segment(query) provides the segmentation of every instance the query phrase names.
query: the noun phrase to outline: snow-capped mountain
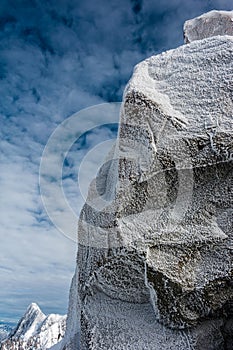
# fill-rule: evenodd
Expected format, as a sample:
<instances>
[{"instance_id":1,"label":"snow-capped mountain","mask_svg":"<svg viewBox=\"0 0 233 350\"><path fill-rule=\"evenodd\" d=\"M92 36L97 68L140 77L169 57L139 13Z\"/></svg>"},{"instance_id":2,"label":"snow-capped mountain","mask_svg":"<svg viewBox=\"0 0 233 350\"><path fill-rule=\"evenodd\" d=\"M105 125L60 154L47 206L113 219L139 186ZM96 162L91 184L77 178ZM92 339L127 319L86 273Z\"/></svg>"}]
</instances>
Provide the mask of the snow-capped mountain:
<instances>
[{"instance_id":1,"label":"snow-capped mountain","mask_svg":"<svg viewBox=\"0 0 233 350\"><path fill-rule=\"evenodd\" d=\"M0 323L0 342L7 338L9 334L11 331L12 327L8 324L4 323Z\"/></svg>"},{"instance_id":2,"label":"snow-capped mountain","mask_svg":"<svg viewBox=\"0 0 233 350\"><path fill-rule=\"evenodd\" d=\"M10 333L2 342L0 346L0 350L46 350L61 341L63 337L65 332L66 322L66 315L63 316L55 314L51 314L47 316L42 312L37 304L32 303L28 308L23 316L17 325Z\"/></svg>"},{"instance_id":3,"label":"snow-capped mountain","mask_svg":"<svg viewBox=\"0 0 233 350\"><path fill-rule=\"evenodd\" d=\"M28 308L25 313L23 317L20 320L15 329L13 329L9 336L13 338L18 338L22 339L27 340L32 336L37 333L40 326L45 319L46 318L45 314L41 311L38 305L34 303L32 303Z\"/></svg>"}]
</instances>

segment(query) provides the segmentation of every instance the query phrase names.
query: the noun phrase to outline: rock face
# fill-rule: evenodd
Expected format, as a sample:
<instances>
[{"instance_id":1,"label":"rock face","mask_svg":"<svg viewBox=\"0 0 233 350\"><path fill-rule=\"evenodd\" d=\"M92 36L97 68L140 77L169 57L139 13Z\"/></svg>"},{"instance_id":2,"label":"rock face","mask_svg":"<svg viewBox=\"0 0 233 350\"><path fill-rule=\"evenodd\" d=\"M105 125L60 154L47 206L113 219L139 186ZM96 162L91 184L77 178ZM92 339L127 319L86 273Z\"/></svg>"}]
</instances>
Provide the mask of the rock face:
<instances>
[{"instance_id":1,"label":"rock face","mask_svg":"<svg viewBox=\"0 0 233 350\"><path fill-rule=\"evenodd\" d=\"M63 337L65 332L66 322L66 316L51 314L47 316L43 314L38 305L33 302L28 308L26 312L19 322L15 329L14 328L5 340L0 344L0 350L27 350L31 349L36 350L46 350L55 344L61 341Z\"/></svg>"},{"instance_id":2,"label":"rock face","mask_svg":"<svg viewBox=\"0 0 233 350\"><path fill-rule=\"evenodd\" d=\"M184 27L184 37L186 44L196 40L200 40L209 37L220 35L233 35L233 11L211 11L196 18L186 21Z\"/></svg>"},{"instance_id":3,"label":"rock face","mask_svg":"<svg viewBox=\"0 0 233 350\"><path fill-rule=\"evenodd\" d=\"M125 91L120 120L120 128L116 146L90 187L88 198L80 216L78 235L79 242L76 273L72 282L66 336L61 348L70 350L175 349L215 350L232 349L233 283L232 277L233 217L232 169L233 161L233 37L226 35L199 40L150 58L137 65Z\"/></svg>"}]
</instances>

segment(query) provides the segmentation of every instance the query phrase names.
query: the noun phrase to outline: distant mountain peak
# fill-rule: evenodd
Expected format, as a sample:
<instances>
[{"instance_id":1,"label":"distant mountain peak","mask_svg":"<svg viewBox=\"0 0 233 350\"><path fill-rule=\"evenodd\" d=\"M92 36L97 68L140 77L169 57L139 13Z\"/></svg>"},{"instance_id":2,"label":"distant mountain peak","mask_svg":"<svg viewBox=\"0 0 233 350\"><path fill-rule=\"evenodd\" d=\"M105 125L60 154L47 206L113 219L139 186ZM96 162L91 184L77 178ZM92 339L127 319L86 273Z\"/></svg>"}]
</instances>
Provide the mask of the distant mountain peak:
<instances>
[{"instance_id":1,"label":"distant mountain peak","mask_svg":"<svg viewBox=\"0 0 233 350\"><path fill-rule=\"evenodd\" d=\"M39 306L35 303L31 303L22 317L15 328L11 331L7 338L4 337L4 341L0 345L0 350L13 350L18 349L19 344L23 350L28 349L28 345L33 346L33 349L44 350L49 348L60 341L63 337L65 332L66 324L66 315L62 316L57 314L51 314L46 316L41 310Z\"/></svg>"},{"instance_id":2,"label":"distant mountain peak","mask_svg":"<svg viewBox=\"0 0 233 350\"><path fill-rule=\"evenodd\" d=\"M28 306L26 313L27 312L33 310L41 311L40 307L38 306L39 305L33 302Z\"/></svg>"},{"instance_id":3,"label":"distant mountain peak","mask_svg":"<svg viewBox=\"0 0 233 350\"><path fill-rule=\"evenodd\" d=\"M45 319L46 317L44 313L40 310L39 306L35 303L31 303L28 307L25 313L14 330L10 333L10 337L27 339L34 335L37 331L40 326Z\"/></svg>"}]
</instances>

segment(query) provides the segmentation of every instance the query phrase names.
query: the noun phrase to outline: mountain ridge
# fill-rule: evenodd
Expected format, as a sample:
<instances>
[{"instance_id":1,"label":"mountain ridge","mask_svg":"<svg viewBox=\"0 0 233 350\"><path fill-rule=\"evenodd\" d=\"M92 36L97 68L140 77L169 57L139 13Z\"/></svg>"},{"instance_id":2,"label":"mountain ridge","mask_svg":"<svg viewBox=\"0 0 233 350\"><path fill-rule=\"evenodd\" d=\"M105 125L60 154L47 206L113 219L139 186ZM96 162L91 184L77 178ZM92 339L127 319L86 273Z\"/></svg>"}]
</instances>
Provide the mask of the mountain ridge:
<instances>
[{"instance_id":1,"label":"mountain ridge","mask_svg":"<svg viewBox=\"0 0 233 350\"><path fill-rule=\"evenodd\" d=\"M45 315L41 310L39 306L35 303L31 303L28 307L26 311L19 321L15 328L11 330L11 332L2 339L0 346L0 350L26 350L30 349L37 350L47 350L54 345L61 341L64 335L66 326L66 315L53 314Z\"/></svg>"}]
</instances>

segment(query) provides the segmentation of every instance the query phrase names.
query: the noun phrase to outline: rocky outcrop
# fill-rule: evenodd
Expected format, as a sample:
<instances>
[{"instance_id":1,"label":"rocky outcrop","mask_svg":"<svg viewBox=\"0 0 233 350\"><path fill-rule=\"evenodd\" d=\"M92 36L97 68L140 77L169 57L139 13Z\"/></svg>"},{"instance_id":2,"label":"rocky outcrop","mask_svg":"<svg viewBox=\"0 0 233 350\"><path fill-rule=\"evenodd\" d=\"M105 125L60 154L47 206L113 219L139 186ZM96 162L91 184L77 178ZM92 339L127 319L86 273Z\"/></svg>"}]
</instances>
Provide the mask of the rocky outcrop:
<instances>
[{"instance_id":1,"label":"rocky outcrop","mask_svg":"<svg viewBox=\"0 0 233 350\"><path fill-rule=\"evenodd\" d=\"M31 349L36 350L46 350L55 344L59 343L62 339L64 335L65 331L66 323L66 316L57 315L57 314L44 315L37 304L32 303L28 308L23 316L15 328L11 332L8 336L0 345L0 350L27 350Z\"/></svg>"},{"instance_id":2,"label":"rocky outcrop","mask_svg":"<svg viewBox=\"0 0 233 350\"><path fill-rule=\"evenodd\" d=\"M88 198L80 216L78 232L79 243L77 261L77 270L72 282L66 337L63 343L63 349L100 350L144 349L211 350L232 349L232 322L233 290L232 269L233 211L232 176L233 154L233 37L225 35L199 40L150 58L137 65L125 91L120 118L120 128L116 146L90 187Z\"/></svg>"},{"instance_id":3,"label":"rocky outcrop","mask_svg":"<svg viewBox=\"0 0 233 350\"><path fill-rule=\"evenodd\" d=\"M211 11L196 18L186 21L184 25L184 37L186 44L196 40L200 40L209 37L220 35L233 35L233 11Z\"/></svg>"}]
</instances>

